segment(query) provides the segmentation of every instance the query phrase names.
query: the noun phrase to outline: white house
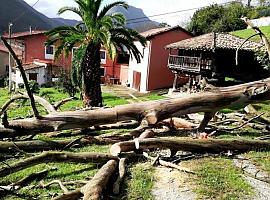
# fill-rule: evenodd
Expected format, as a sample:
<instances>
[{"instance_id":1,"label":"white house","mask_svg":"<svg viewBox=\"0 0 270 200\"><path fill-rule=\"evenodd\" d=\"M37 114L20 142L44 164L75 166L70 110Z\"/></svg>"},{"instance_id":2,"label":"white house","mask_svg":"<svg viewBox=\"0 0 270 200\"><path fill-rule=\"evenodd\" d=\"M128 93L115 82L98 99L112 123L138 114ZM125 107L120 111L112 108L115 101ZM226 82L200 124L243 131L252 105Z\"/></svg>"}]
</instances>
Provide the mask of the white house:
<instances>
[{"instance_id":1,"label":"white house","mask_svg":"<svg viewBox=\"0 0 270 200\"><path fill-rule=\"evenodd\" d=\"M54 78L56 71L53 69L57 68L50 64L37 61L32 62L34 63L25 64L23 65L28 81L32 81L31 80L35 81L40 85L49 84L52 82L52 78ZM22 84L23 84L23 80L20 72L18 68L16 68L15 73L13 76L13 80L15 83L17 89L21 83Z\"/></svg>"},{"instance_id":2,"label":"white house","mask_svg":"<svg viewBox=\"0 0 270 200\"><path fill-rule=\"evenodd\" d=\"M270 17L262 17L257 19L253 19L249 20L253 23L254 26L258 27L265 26L269 26L270 24ZM249 25L248 28L251 28Z\"/></svg>"},{"instance_id":3,"label":"white house","mask_svg":"<svg viewBox=\"0 0 270 200\"><path fill-rule=\"evenodd\" d=\"M168 44L192 37L192 34L187 31L179 26L173 27L166 27L154 29L141 33L147 40L147 44L144 48L137 40L135 43L136 46L142 55L141 63L137 63L135 58L130 57L129 63L128 78L128 83L130 87L139 91L143 93L153 90L163 88L169 88L174 79L174 74L168 69L167 65L168 61L169 53L165 48Z\"/></svg>"}]
</instances>

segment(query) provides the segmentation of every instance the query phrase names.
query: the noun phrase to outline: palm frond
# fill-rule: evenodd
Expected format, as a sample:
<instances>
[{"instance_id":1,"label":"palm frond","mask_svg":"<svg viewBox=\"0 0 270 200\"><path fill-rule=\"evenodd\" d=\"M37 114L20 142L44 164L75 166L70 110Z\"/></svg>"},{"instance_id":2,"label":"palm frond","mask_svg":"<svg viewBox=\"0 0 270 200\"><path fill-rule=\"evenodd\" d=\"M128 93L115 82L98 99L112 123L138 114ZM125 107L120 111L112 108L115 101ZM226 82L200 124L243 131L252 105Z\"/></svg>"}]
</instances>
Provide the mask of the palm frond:
<instances>
[{"instance_id":1,"label":"palm frond","mask_svg":"<svg viewBox=\"0 0 270 200\"><path fill-rule=\"evenodd\" d=\"M127 9L128 8L128 4L126 2L122 1L117 1L115 2L114 2L103 7L103 9L99 12L98 16L98 20L102 19L106 14L107 16L108 11L117 6L119 6L123 7Z\"/></svg>"},{"instance_id":2,"label":"palm frond","mask_svg":"<svg viewBox=\"0 0 270 200\"><path fill-rule=\"evenodd\" d=\"M77 14L78 15L82 18L82 14L79 8L75 7L72 7L66 6L61 8L60 8L58 12L58 15L60 15L64 13L65 12L70 11Z\"/></svg>"}]
</instances>

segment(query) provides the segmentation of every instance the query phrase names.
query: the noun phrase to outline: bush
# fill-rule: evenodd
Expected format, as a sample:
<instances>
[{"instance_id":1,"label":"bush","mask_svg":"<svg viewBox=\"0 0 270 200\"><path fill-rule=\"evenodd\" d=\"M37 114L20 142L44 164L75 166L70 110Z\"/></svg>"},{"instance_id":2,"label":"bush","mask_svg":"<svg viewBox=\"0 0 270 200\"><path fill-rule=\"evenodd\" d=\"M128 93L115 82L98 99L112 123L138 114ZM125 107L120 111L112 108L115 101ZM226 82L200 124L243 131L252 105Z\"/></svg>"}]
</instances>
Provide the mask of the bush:
<instances>
[{"instance_id":1,"label":"bush","mask_svg":"<svg viewBox=\"0 0 270 200\"><path fill-rule=\"evenodd\" d=\"M29 85L30 89L32 92L33 93L39 93L40 88L39 84L35 81L31 80L30 82L29 80Z\"/></svg>"},{"instance_id":2,"label":"bush","mask_svg":"<svg viewBox=\"0 0 270 200\"><path fill-rule=\"evenodd\" d=\"M267 52L259 50L255 53L257 61L265 68L263 69L270 70L270 63L269 58Z\"/></svg>"},{"instance_id":3,"label":"bush","mask_svg":"<svg viewBox=\"0 0 270 200\"><path fill-rule=\"evenodd\" d=\"M0 78L0 87L5 87L9 84L7 84L8 82L7 78Z\"/></svg>"},{"instance_id":4,"label":"bush","mask_svg":"<svg viewBox=\"0 0 270 200\"><path fill-rule=\"evenodd\" d=\"M69 96L74 97L77 91L77 89L72 82L70 75L67 71L63 70L62 70L59 77L58 76L58 81L56 82L56 86L61 90L64 92L69 94Z\"/></svg>"}]
</instances>

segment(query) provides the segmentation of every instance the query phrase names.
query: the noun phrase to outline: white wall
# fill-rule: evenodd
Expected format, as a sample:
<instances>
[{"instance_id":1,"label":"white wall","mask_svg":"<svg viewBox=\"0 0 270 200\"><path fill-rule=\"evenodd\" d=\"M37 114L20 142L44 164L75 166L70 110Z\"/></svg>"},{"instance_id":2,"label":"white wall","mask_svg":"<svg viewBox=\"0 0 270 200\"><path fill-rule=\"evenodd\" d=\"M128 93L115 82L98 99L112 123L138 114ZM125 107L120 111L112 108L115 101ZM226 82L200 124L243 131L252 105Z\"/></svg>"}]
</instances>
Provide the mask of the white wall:
<instances>
[{"instance_id":1,"label":"white wall","mask_svg":"<svg viewBox=\"0 0 270 200\"><path fill-rule=\"evenodd\" d=\"M263 18L253 19L250 21L254 24L253 25L258 27L265 26L269 26L270 24L270 17L261 17ZM249 25L248 28L251 28Z\"/></svg>"},{"instance_id":2,"label":"white wall","mask_svg":"<svg viewBox=\"0 0 270 200\"><path fill-rule=\"evenodd\" d=\"M150 52L151 46L151 42L149 41L147 41L147 45L148 46L144 47L138 42L135 42L136 47L138 48L141 53L142 53L143 57L141 60L141 63L137 63L136 59L131 56L130 57L129 63L128 82L130 85L131 88L133 84L133 71L141 72L141 79L140 92L147 92L147 88L148 66Z\"/></svg>"},{"instance_id":3,"label":"white wall","mask_svg":"<svg viewBox=\"0 0 270 200\"><path fill-rule=\"evenodd\" d=\"M40 85L47 83L47 73L46 75L47 68L43 67L39 67L41 68L29 69L31 70L25 70L26 75L28 80L29 80L29 73L37 73L37 83ZM18 85L24 82L23 81L23 80L20 72L17 68L15 78L16 88L18 88Z\"/></svg>"}]
</instances>

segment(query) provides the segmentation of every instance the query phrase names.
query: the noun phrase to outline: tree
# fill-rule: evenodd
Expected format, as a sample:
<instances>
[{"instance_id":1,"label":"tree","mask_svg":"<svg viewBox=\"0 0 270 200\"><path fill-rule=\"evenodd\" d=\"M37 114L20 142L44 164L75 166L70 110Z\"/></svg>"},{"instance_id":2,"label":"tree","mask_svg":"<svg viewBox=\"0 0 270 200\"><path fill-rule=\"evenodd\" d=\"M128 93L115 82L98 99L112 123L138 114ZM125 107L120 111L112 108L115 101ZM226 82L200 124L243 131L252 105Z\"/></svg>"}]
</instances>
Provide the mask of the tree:
<instances>
[{"instance_id":1,"label":"tree","mask_svg":"<svg viewBox=\"0 0 270 200\"><path fill-rule=\"evenodd\" d=\"M102 101L100 81L100 51L101 47L106 48L111 58L114 58L118 50L124 51L124 46L133 57L139 62L142 56L140 52L136 47L134 43L135 40L139 41L143 46L146 44L145 38L135 31L125 27L126 19L121 13L117 13L109 14L109 11L116 6L121 6L128 9L128 5L122 1L117 1L105 6L102 9L101 5L103 0L73 0L77 3L78 7L64 7L59 10L58 15L68 11L74 12L82 18L82 22L73 27L67 26L58 27L46 33L49 37L47 44L55 44L57 47L56 56L59 56L63 52L68 53L72 50L74 46L79 46L86 49L81 60L81 69L75 71L81 72L82 88L82 94L85 106L102 106Z\"/></svg>"},{"instance_id":2,"label":"tree","mask_svg":"<svg viewBox=\"0 0 270 200\"><path fill-rule=\"evenodd\" d=\"M246 24L239 19L243 16L247 16L248 8L243 5L243 4L238 2L234 2L227 5L222 5L214 4L208 7L204 8L201 9L195 12L188 27L189 31L193 32L195 35L206 34L204 33L215 32L227 32L246 28Z\"/></svg>"}]
</instances>

